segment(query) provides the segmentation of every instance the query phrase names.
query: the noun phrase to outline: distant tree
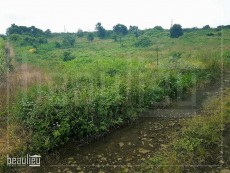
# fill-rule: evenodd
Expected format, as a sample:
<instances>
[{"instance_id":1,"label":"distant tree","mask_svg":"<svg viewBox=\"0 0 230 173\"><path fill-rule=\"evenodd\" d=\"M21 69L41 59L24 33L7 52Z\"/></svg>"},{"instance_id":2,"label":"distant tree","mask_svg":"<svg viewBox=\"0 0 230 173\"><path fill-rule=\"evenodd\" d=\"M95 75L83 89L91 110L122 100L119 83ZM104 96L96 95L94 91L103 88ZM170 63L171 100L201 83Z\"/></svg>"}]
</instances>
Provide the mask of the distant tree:
<instances>
[{"instance_id":1,"label":"distant tree","mask_svg":"<svg viewBox=\"0 0 230 173\"><path fill-rule=\"evenodd\" d=\"M90 42L92 42L94 39L94 34L93 33L89 33L87 36L87 40Z\"/></svg>"},{"instance_id":2,"label":"distant tree","mask_svg":"<svg viewBox=\"0 0 230 173\"><path fill-rule=\"evenodd\" d=\"M152 42L149 37L145 36L141 36L134 45L137 47L147 47L152 45Z\"/></svg>"},{"instance_id":3,"label":"distant tree","mask_svg":"<svg viewBox=\"0 0 230 173\"><path fill-rule=\"evenodd\" d=\"M205 25L202 29L210 29L210 26L209 25Z\"/></svg>"},{"instance_id":4,"label":"distant tree","mask_svg":"<svg viewBox=\"0 0 230 173\"><path fill-rule=\"evenodd\" d=\"M126 26L122 24L118 24L113 27L113 31L120 37L120 43L121 41L121 37L127 34L128 34L128 30Z\"/></svg>"},{"instance_id":5,"label":"distant tree","mask_svg":"<svg viewBox=\"0 0 230 173\"><path fill-rule=\"evenodd\" d=\"M29 27L23 26L18 26L14 24L12 24L11 27L8 28L6 32L7 35L16 34L22 35L23 34L29 35L34 37L38 37L46 35L46 33L42 31L43 30L37 28L34 26Z\"/></svg>"},{"instance_id":6,"label":"distant tree","mask_svg":"<svg viewBox=\"0 0 230 173\"><path fill-rule=\"evenodd\" d=\"M163 27L159 26L156 26L152 29L159 30L164 30Z\"/></svg>"},{"instance_id":7,"label":"distant tree","mask_svg":"<svg viewBox=\"0 0 230 173\"><path fill-rule=\"evenodd\" d=\"M173 38L177 38L183 35L183 31L181 25L177 24L174 24L170 29L170 37Z\"/></svg>"},{"instance_id":8,"label":"distant tree","mask_svg":"<svg viewBox=\"0 0 230 173\"><path fill-rule=\"evenodd\" d=\"M104 39L106 36L106 29L105 31L104 26L103 28L100 22L97 23L95 28L97 32L97 36L101 39Z\"/></svg>"},{"instance_id":9,"label":"distant tree","mask_svg":"<svg viewBox=\"0 0 230 173\"><path fill-rule=\"evenodd\" d=\"M82 29L78 29L77 34L78 37L83 37L84 35L84 33Z\"/></svg>"},{"instance_id":10,"label":"distant tree","mask_svg":"<svg viewBox=\"0 0 230 173\"><path fill-rule=\"evenodd\" d=\"M131 32L137 39L141 34L141 30L139 30L138 26L130 26L129 29L130 34Z\"/></svg>"},{"instance_id":11,"label":"distant tree","mask_svg":"<svg viewBox=\"0 0 230 173\"><path fill-rule=\"evenodd\" d=\"M74 37L70 35L65 35L63 41L64 42L62 42L64 47L73 47L75 43L75 41L76 41Z\"/></svg>"},{"instance_id":12,"label":"distant tree","mask_svg":"<svg viewBox=\"0 0 230 173\"><path fill-rule=\"evenodd\" d=\"M48 28L45 32L46 36L49 36L47 37L51 36L51 30L49 29Z\"/></svg>"}]
</instances>

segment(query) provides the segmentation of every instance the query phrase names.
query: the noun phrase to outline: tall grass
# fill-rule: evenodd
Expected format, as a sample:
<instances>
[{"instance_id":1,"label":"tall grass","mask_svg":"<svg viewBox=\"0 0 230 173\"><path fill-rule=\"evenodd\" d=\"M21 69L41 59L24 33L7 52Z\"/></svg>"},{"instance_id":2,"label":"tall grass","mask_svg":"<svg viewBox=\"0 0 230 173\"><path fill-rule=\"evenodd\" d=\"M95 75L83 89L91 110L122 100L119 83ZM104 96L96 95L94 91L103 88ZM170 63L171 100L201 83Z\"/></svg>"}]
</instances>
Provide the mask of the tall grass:
<instances>
[{"instance_id":1,"label":"tall grass","mask_svg":"<svg viewBox=\"0 0 230 173\"><path fill-rule=\"evenodd\" d=\"M2 79L6 71L6 57L5 44L3 39L1 37L0 39L0 81Z\"/></svg>"}]
</instances>

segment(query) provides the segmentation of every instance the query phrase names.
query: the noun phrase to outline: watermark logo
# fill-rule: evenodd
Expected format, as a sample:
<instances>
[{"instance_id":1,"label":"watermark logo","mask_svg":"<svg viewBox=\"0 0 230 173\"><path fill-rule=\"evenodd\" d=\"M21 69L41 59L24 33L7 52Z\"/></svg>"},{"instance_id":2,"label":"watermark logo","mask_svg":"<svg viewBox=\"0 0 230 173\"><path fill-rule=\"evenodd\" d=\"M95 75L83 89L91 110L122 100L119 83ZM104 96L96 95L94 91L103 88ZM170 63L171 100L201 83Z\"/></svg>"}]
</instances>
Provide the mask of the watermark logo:
<instances>
[{"instance_id":1,"label":"watermark logo","mask_svg":"<svg viewBox=\"0 0 230 173\"><path fill-rule=\"evenodd\" d=\"M9 155L7 155L7 165L10 166L23 166L38 167L40 166L40 162L41 156L39 155L32 155L32 156L28 154L27 153L26 157L22 158L18 157L9 157Z\"/></svg>"}]
</instances>

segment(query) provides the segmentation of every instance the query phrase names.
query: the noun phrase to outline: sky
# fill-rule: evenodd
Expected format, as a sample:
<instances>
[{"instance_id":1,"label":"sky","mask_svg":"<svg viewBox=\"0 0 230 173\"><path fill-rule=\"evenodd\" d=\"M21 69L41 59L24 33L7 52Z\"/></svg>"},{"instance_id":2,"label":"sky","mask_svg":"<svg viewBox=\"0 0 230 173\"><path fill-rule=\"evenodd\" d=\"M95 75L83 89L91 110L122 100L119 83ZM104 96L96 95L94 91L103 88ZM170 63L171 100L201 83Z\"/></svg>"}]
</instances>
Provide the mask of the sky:
<instances>
[{"instance_id":1,"label":"sky","mask_svg":"<svg viewBox=\"0 0 230 173\"><path fill-rule=\"evenodd\" d=\"M44 30L49 29L53 32L64 32L64 28L68 32L76 32L79 28L85 31L94 31L97 22L101 22L103 27L107 29L112 29L113 26L119 23L126 25L128 27L131 25L136 25L141 29L152 28L157 25L161 26L166 29L170 28L172 19L174 24L181 24L183 28L196 27L202 27L208 24L212 27L215 27L219 25L230 25L230 0L2 0L0 7L0 33L5 34L7 28L14 23L17 25L26 26L34 26Z\"/></svg>"}]
</instances>

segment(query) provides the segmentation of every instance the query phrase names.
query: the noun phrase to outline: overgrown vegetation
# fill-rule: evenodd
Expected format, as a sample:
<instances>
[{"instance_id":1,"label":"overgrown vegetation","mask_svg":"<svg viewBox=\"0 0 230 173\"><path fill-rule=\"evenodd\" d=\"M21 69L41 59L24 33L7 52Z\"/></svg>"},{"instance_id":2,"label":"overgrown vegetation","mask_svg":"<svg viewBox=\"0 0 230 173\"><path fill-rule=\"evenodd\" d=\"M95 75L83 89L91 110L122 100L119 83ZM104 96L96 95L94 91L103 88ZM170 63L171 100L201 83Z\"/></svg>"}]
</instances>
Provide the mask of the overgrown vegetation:
<instances>
[{"instance_id":1,"label":"overgrown vegetation","mask_svg":"<svg viewBox=\"0 0 230 173\"><path fill-rule=\"evenodd\" d=\"M220 41L220 37L212 37L208 40L206 34L211 30L199 30L187 31L177 39L170 39L170 32L159 27L153 29L143 30L140 37L135 34L136 30L139 34L139 29L134 27L130 33L125 26L120 24L114 27L114 31L108 32L103 36L99 34L102 27L100 23L96 25L98 37L102 39L96 39L89 44L88 34L79 35L73 33L51 34L51 37L46 37L48 42L36 45L36 52L28 51L35 46L27 44L19 47L20 39L10 39L15 46L16 61L30 63L43 69L50 74L53 80L53 85L39 85L31 87L26 91L22 91L18 96L17 103L12 109L11 123L19 122L28 134L32 134L30 139L27 139L28 147L23 149L27 152L45 152L67 142L70 138L81 139L88 137L96 137L108 133L111 128L117 127L138 117L138 113L146 109L152 108L156 106L158 102L163 101L167 98L174 99L180 94L184 95L190 92L191 87L195 85L202 87L209 84L220 77L222 61L219 45ZM183 151L183 145L186 152L189 148L190 142L186 143L187 139L178 144L177 149ZM122 45L110 39L112 33L122 38ZM226 29L224 37L229 38L230 31ZM194 146L199 146L201 141L196 138ZM229 39L225 39L223 44L229 44ZM222 51L227 52L227 45ZM158 54L159 63L155 62ZM213 28L212 32L217 33ZM208 141L210 136L206 136Z\"/></svg>"},{"instance_id":2,"label":"overgrown vegetation","mask_svg":"<svg viewBox=\"0 0 230 173\"><path fill-rule=\"evenodd\" d=\"M173 172L177 173L184 172L202 172L218 170L218 167L209 167L205 165L220 165L224 163L221 153L222 149L221 148L223 144L222 141L223 134L222 132L230 123L230 116L229 112L230 106L230 90L228 89L224 94L224 99L218 98L213 99L207 103L203 113L199 116L194 117L190 119L184 124L185 128L167 147L158 151L155 156L150 159L143 164L141 172L153 172L166 173ZM196 167L196 165L204 165L202 168L202 166Z\"/></svg>"},{"instance_id":3,"label":"overgrown vegetation","mask_svg":"<svg viewBox=\"0 0 230 173\"><path fill-rule=\"evenodd\" d=\"M4 75L6 71L6 53L4 40L1 38L0 39L0 82L4 77Z\"/></svg>"}]
</instances>

